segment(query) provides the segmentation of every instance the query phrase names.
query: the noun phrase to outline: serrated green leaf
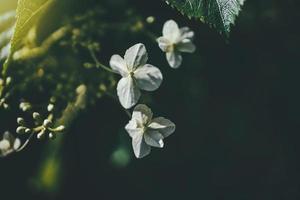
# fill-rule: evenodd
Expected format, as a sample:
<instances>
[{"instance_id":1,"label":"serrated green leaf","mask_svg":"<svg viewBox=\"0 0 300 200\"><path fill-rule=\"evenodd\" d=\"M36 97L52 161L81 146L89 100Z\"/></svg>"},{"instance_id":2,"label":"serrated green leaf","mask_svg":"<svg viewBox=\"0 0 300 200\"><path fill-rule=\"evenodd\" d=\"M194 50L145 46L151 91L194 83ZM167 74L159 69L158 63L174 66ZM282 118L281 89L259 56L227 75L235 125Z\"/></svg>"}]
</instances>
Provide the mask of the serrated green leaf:
<instances>
[{"instance_id":1,"label":"serrated green leaf","mask_svg":"<svg viewBox=\"0 0 300 200\"><path fill-rule=\"evenodd\" d=\"M167 0L166 2L172 6L178 9L182 14L187 16L191 18L196 18L215 27L219 31L224 34L228 36L230 32L231 25L234 24L235 20L239 13L243 4L244 4L245 0Z\"/></svg>"}]
</instances>

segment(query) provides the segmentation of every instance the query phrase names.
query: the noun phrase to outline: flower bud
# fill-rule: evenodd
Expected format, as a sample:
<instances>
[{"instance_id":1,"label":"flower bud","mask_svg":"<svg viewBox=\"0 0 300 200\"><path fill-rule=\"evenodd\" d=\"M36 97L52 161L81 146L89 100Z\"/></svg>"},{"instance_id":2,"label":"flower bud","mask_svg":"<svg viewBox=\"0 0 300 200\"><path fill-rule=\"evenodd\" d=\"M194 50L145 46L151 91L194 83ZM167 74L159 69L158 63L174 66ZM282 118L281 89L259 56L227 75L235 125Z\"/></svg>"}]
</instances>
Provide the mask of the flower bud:
<instances>
[{"instance_id":1,"label":"flower bud","mask_svg":"<svg viewBox=\"0 0 300 200\"><path fill-rule=\"evenodd\" d=\"M25 132L26 134L30 134L31 133L31 129L27 128L26 127Z\"/></svg>"},{"instance_id":2,"label":"flower bud","mask_svg":"<svg viewBox=\"0 0 300 200\"><path fill-rule=\"evenodd\" d=\"M47 107L48 112L52 112L54 108L54 105L53 104L49 104Z\"/></svg>"},{"instance_id":3,"label":"flower bud","mask_svg":"<svg viewBox=\"0 0 300 200\"><path fill-rule=\"evenodd\" d=\"M7 77L6 80L6 85L9 85L11 83L12 79L11 77Z\"/></svg>"},{"instance_id":4,"label":"flower bud","mask_svg":"<svg viewBox=\"0 0 300 200\"><path fill-rule=\"evenodd\" d=\"M16 130L17 133L20 134L24 134L26 129L27 128L23 126L19 126Z\"/></svg>"},{"instance_id":5,"label":"flower bud","mask_svg":"<svg viewBox=\"0 0 300 200\"><path fill-rule=\"evenodd\" d=\"M45 134L46 130L45 132L45 129L41 130L37 135L37 139L41 139Z\"/></svg>"},{"instance_id":6,"label":"flower bud","mask_svg":"<svg viewBox=\"0 0 300 200\"><path fill-rule=\"evenodd\" d=\"M55 134L51 132L49 134L49 139L55 139L56 138L56 134Z\"/></svg>"},{"instance_id":7,"label":"flower bud","mask_svg":"<svg viewBox=\"0 0 300 200\"><path fill-rule=\"evenodd\" d=\"M35 112L33 114L33 119L36 120L41 120L41 117L39 113Z\"/></svg>"},{"instance_id":8,"label":"flower bud","mask_svg":"<svg viewBox=\"0 0 300 200\"><path fill-rule=\"evenodd\" d=\"M146 22L150 24L154 23L155 21L155 17L151 16L150 16L146 18Z\"/></svg>"},{"instance_id":9,"label":"flower bud","mask_svg":"<svg viewBox=\"0 0 300 200\"><path fill-rule=\"evenodd\" d=\"M64 131L65 130L65 126L61 125L59 126L55 129L55 131L60 132Z\"/></svg>"},{"instance_id":10,"label":"flower bud","mask_svg":"<svg viewBox=\"0 0 300 200\"><path fill-rule=\"evenodd\" d=\"M25 112L31 109L31 104L27 102L21 102L19 106L22 111Z\"/></svg>"},{"instance_id":11,"label":"flower bud","mask_svg":"<svg viewBox=\"0 0 300 200\"><path fill-rule=\"evenodd\" d=\"M24 126L25 124L25 120L23 118L19 117L18 119L17 117L17 123L20 125Z\"/></svg>"},{"instance_id":12,"label":"flower bud","mask_svg":"<svg viewBox=\"0 0 300 200\"><path fill-rule=\"evenodd\" d=\"M47 128L51 127L52 123L52 121L48 119L45 119L43 123L43 125L46 129Z\"/></svg>"}]
</instances>

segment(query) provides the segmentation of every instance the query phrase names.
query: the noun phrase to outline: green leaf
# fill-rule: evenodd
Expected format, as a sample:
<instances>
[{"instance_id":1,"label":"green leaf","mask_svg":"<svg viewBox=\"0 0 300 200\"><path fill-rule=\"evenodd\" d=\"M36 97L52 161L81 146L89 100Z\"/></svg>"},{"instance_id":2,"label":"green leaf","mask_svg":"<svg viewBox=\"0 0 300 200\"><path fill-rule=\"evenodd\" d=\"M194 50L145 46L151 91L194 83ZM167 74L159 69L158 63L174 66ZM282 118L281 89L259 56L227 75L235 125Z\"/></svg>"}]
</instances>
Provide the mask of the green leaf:
<instances>
[{"instance_id":1,"label":"green leaf","mask_svg":"<svg viewBox=\"0 0 300 200\"><path fill-rule=\"evenodd\" d=\"M14 31L10 44L10 52L8 57L3 67L2 74L4 76L6 76L6 73L9 66L11 62L12 55L22 46L23 39L27 34L29 30L33 27L38 20L41 15L55 0L19 0L18 2L16 14L16 24L14 30Z\"/></svg>"},{"instance_id":2,"label":"green leaf","mask_svg":"<svg viewBox=\"0 0 300 200\"><path fill-rule=\"evenodd\" d=\"M15 52L22 44L22 40L26 35L30 29L37 21L41 15L49 6L54 0L20 0L18 1L17 12L17 18L16 25L13 37L11 43L11 53Z\"/></svg>"},{"instance_id":3,"label":"green leaf","mask_svg":"<svg viewBox=\"0 0 300 200\"><path fill-rule=\"evenodd\" d=\"M178 9L182 14L187 16L190 18L196 18L215 27L218 31L228 36L229 36L231 25L234 24L235 20L239 13L243 4L244 4L245 0L167 0L166 2L172 6Z\"/></svg>"}]
</instances>

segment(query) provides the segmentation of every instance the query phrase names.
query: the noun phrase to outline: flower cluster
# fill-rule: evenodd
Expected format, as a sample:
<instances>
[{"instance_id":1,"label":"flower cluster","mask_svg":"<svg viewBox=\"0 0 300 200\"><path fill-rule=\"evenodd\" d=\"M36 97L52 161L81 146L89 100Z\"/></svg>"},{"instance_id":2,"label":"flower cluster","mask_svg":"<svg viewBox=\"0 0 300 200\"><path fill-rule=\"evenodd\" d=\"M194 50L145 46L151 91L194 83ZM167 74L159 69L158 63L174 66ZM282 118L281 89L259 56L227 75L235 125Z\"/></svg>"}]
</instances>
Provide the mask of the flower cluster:
<instances>
[{"instance_id":1,"label":"flower cluster","mask_svg":"<svg viewBox=\"0 0 300 200\"><path fill-rule=\"evenodd\" d=\"M7 132L5 132L3 136L2 140L0 140L0 156L3 157L8 155L16 151L20 148L21 144L21 143L20 139L14 137L11 133Z\"/></svg>"},{"instance_id":2,"label":"flower cluster","mask_svg":"<svg viewBox=\"0 0 300 200\"><path fill-rule=\"evenodd\" d=\"M148 54L144 44L138 43L128 49L123 58L119 55L113 55L110 60L110 66L114 72L122 76L117 85L117 93L120 103L125 109L129 109L136 105L140 98L141 94L140 90L149 91L154 91L159 88L163 80L163 76L159 68L147 63L148 59ZM163 139L171 134L175 131L175 124L169 120L161 117L152 119L152 110L145 105L141 104L135 107L133 113L132 118L125 128L132 139L132 144L136 158L141 158L149 154L152 146L161 148L164 146ZM168 20L163 27L163 36L158 38L157 41L159 46L166 54L167 61L172 68L178 68L182 63L182 59L181 52L193 53L196 49L196 48L192 41L195 33L187 27L179 28L176 22L172 20Z\"/></svg>"},{"instance_id":3,"label":"flower cluster","mask_svg":"<svg viewBox=\"0 0 300 200\"><path fill-rule=\"evenodd\" d=\"M26 123L25 119L21 117L17 117L17 122L19 126L17 127L16 132L19 134L36 134L38 140L39 139L43 138L46 134L51 139L55 138L57 132L58 133L63 132L65 129L64 125L56 126L53 123L52 117L53 119L53 114L51 113L54 109L54 104L51 102L47 105L48 117L44 118L42 116L39 112L32 112L32 118L34 126L35 127L29 127L29 123ZM19 108L24 112L26 112L32 110L32 106L30 103L26 102L21 102Z\"/></svg>"},{"instance_id":4,"label":"flower cluster","mask_svg":"<svg viewBox=\"0 0 300 200\"><path fill-rule=\"evenodd\" d=\"M97 58L95 52L99 50L99 44L90 42L80 44L89 50L95 63L84 63L85 68L97 67L121 76L116 87L118 99L122 106L130 116L131 118L125 128L132 140L132 145L134 153L137 158L142 158L148 155L151 151L151 147L164 148L164 139L174 133L176 127L173 122L163 117L153 118L153 114L150 108L143 104L138 104L141 96L141 91L152 92L159 89L163 81L163 75L160 69L154 65L148 63L148 53L144 44L138 43L127 49L124 56L116 55L112 55L109 63L110 67L103 65ZM29 135L27 140L21 147L21 141L8 132L5 133L0 141L0 156L6 156L14 152L22 150L34 135L38 140L47 137L51 139L55 138L56 134L65 131L65 125L57 125L57 121L55 118L57 115L56 111L55 100L51 100L47 107L47 112L36 112L35 107L28 102L21 102L19 105L20 110L24 112L29 112L30 116L28 121L21 117L17 117L17 125L16 133ZM194 33L187 27L179 28L177 24L174 20L169 20L163 25L162 36L157 38L156 41L160 49L165 52L168 63L172 68L178 68L182 63L182 52L192 53L197 49L193 43ZM13 80L9 77L4 80L0 79L0 96L2 96L4 86L8 86ZM7 96L0 97L0 107L8 108L6 101ZM147 18L147 23L153 23L155 18ZM133 108L132 116L128 110ZM77 29L73 34L79 34ZM112 87L115 89L115 81Z\"/></svg>"}]
</instances>

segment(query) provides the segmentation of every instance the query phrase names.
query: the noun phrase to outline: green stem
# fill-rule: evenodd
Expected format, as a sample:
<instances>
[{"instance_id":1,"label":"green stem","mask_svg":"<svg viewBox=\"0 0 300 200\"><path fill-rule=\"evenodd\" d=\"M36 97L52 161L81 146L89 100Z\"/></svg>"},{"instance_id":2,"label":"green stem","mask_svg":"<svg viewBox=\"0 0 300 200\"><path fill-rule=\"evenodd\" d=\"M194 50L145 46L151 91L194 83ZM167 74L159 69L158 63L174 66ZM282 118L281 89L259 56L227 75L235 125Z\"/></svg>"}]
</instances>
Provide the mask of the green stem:
<instances>
[{"instance_id":1,"label":"green stem","mask_svg":"<svg viewBox=\"0 0 300 200\"><path fill-rule=\"evenodd\" d=\"M130 112L128 112L130 111L122 107L120 103L119 102L118 98L114 95L107 92L106 95L111 98L115 101L120 105L120 108L121 106L123 111L124 109L124 111L131 120L132 117Z\"/></svg>"},{"instance_id":2,"label":"green stem","mask_svg":"<svg viewBox=\"0 0 300 200\"><path fill-rule=\"evenodd\" d=\"M24 148L28 145L32 138L35 134L35 132L32 132L30 135L21 147L16 150L16 152L20 152L24 149L26 149Z\"/></svg>"},{"instance_id":3,"label":"green stem","mask_svg":"<svg viewBox=\"0 0 300 200\"><path fill-rule=\"evenodd\" d=\"M64 26L58 29L54 32L46 39L45 39L41 45L41 46L29 49L26 47L25 47L14 53L13 54L13 60L18 61L20 61L32 59L44 56L54 44L60 40L67 34L70 29L70 27L66 26Z\"/></svg>"},{"instance_id":4,"label":"green stem","mask_svg":"<svg viewBox=\"0 0 300 200\"><path fill-rule=\"evenodd\" d=\"M90 53L93 60L98 68L100 67L105 70L111 73L118 73L116 72L110 68L101 63L97 58L95 53L93 49L89 48Z\"/></svg>"},{"instance_id":5,"label":"green stem","mask_svg":"<svg viewBox=\"0 0 300 200\"><path fill-rule=\"evenodd\" d=\"M146 30L144 30L145 35L147 36L156 43L158 37L153 33Z\"/></svg>"}]
</instances>

